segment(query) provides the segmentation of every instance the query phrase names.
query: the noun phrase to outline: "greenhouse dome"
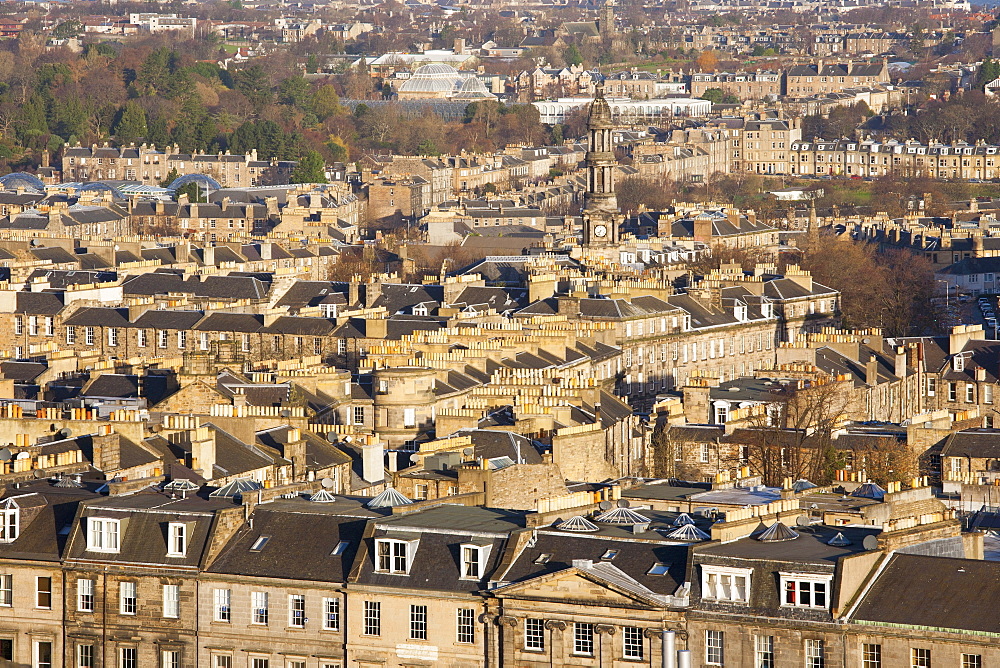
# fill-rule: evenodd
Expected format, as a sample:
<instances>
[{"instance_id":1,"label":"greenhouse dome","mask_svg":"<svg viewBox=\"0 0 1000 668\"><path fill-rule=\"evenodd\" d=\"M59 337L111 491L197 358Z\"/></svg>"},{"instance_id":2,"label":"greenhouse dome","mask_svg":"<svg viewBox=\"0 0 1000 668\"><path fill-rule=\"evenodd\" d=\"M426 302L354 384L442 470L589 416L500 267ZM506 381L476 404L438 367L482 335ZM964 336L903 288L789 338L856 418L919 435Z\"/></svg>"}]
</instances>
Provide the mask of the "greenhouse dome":
<instances>
[{"instance_id":1,"label":"greenhouse dome","mask_svg":"<svg viewBox=\"0 0 1000 668\"><path fill-rule=\"evenodd\" d=\"M495 99L495 96L488 92L482 82L472 73L459 71L449 65L437 63L424 65L417 68L408 80L399 87L398 94L399 99L424 99L428 98L447 99L455 98L466 99Z\"/></svg>"},{"instance_id":2,"label":"greenhouse dome","mask_svg":"<svg viewBox=\"0 0 1000 668\"><path fill-rule=\"evenodd\" d=\"M15 172L0 177L0 186L5 190L16 190L21 188L43 192L45 191L45 184L38 178L34 175L24 172Z\"/></svg>"}]
</instances>

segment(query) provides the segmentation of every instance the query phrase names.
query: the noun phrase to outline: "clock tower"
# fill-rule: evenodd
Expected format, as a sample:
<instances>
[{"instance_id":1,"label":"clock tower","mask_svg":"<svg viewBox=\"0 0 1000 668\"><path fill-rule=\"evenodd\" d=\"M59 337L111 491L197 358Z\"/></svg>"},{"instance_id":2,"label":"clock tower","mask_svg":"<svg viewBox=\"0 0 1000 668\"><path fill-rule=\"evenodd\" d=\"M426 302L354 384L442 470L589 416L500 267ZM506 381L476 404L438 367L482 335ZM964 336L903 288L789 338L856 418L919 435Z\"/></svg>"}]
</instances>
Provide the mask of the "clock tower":
<instances>
[{"instance_id":1,"label":"clock tower","mask_svg":"<svg viewBox=\"0 0 1000 668\"><path fill-rule=\"evenodd\" d=\"M587 188L582 216L583 220L583 245L590 247L602 246L619 243L619 214L614 185L614 174L616 163L613 151L612 131L613 127L611 109L603 94L603 84L599 84L596 97L591 106L588 125L589 139L589 149L586 156L587 170Z\"/></svg>"}]
</instances>

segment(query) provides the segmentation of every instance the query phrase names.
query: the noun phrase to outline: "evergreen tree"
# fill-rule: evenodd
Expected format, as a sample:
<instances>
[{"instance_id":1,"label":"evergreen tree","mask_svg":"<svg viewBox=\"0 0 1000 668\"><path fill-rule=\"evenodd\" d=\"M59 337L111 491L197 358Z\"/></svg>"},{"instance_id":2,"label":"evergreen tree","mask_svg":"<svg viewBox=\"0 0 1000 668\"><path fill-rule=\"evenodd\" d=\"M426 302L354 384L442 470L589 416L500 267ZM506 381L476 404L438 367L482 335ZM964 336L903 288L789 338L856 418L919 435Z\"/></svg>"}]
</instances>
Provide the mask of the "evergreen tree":
<instances>
[{"instance_id":1,"label":"evergreen tree","mask_svg":"<svg viewBox=\"0 0 1000 668\"><path fill-rule=\"evenodd\" d=\"M145 137L147 132L146 112L134 101L130 101L121 109L113 130L114 135L120 144L126 144Z\"/></svg>"},{"instance_id":2,"label":"evergreen tree","mask_svg":"<svg viewBox=\"0 0 1000 668\"><path fill-rule=\"evenodd\" d=\"M317 151L310 150L302 157L292 172L290 178L290 183L326 183L327 181L325 174L325 165L321 156Z\"/></svg>"}]
</instances>

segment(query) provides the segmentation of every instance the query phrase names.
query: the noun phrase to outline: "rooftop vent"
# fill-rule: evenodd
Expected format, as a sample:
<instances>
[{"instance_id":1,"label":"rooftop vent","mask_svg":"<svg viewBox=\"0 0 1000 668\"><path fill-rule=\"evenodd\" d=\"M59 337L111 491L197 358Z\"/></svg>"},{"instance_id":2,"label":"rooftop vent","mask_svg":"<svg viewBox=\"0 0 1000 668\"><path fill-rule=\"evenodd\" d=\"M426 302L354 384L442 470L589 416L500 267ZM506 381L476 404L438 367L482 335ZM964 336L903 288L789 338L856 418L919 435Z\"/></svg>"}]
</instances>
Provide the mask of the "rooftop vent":
<instances>
[{"instance_id":1,"label":"rooftop vent","mask_svg":"<svg viewBox=\"0 0 1000 668\"><path fill-rule=\"evenodd\" d=\"M393 507L411 504L413 502L392 487L389 487L366 503L366 507L371 508L382 508Z\"/></svg>"},{"instance_id":2,"label":"rooftop vent","mask_svg":"<svg viewBox=\"0 0 1000 668\"><path fill-rule=\"evenodd\" d=\"M681 527L685 525L694 525L695 521L686 513L682 513L672 522L672 526L677 527Z\"/></svg>"},{"instance_id":3,"label":"rooftop vent","mask_svg":"<svg viewBox=\"0 0 1000 668\"><path fill-rule=\"evenodd\" d=\"M666 538L673 540L689 542L695 541L710 540L710 535L698 528L693 524L685 524L678 527L666 535Z\"/></svg>"},{"instance_id":4,"label":"rooftop vent","mask_svg":"<svg viewBox=\"0 0 1000 668\"><path fill-rule=\"evenodd\" d=\"M599 527L582 516L574 516L569 519L559 523L556 528L568 531L581 532L594 532L599 530Z\"/></svg>"},{"instance_id":5,"label":"rooftop vent","mask_svg":"<svg viewBox=\"0 0 1000 668\"><path fill-rule=\"evenodd\" d=\"M850 496L858 498L874 499L875 500L882 501L887 491L875 483L869 481L863 484L853 491Z\"/></svg>"},{"instance_id":6,"label":"rooftop vent","mask_svg":"<svg viewBox=\"0 0 1000 668\"><path fill-rule=\"evenodd\" d=\"M779 542L792 540L798 538L799 534L784 524L780 521L777 521L757 536L757 540L763 542Z\"/></svg>"},{"instance_id":7,"label":"rooftop vent","mask_svg":"<svg viewBox=\"0 0 1000 668\"><path fill-rule=\"evenodd\" d=\"M618 507L603 513L595 517L596 520L603 523L627 525L644 524L648 524L650 519L628 508L622 507Z\"/></svg>"},{"instance_id":8,"label":"rooftop vent","mask_svg":"<svg viewBox=\"0 0 1000 668\"><path fill-rule=\"evenodd\" d=\"M838 532L838 533L826 543L831 546L841 547L845 547L851 545L852 543L842 532Z\"/></svg>"}]
</instances>

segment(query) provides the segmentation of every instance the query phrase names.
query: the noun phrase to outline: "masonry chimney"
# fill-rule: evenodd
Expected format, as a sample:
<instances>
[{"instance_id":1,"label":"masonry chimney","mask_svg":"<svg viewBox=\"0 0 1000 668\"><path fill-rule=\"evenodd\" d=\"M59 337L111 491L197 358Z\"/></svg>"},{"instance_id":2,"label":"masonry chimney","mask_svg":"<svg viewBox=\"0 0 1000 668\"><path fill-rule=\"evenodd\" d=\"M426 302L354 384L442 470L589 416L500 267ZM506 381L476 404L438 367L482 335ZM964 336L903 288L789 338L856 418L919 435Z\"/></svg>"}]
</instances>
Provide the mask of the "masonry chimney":
<instances>
[{"instance_id":1,"label":"masonry chimney","mask_svg":"<svg viewBox=\"0 0 1000 668\"><path fill-rule=\"evenodd\" d=\"M372 483L383 481L385 476L384 451L382 444L376 440L376 442L362 445L362 476L365 481Z\"/></svg>"},{"instance_id":2,"label":"masonry chimney","mask_svg":"<svg viewBox=\"0 0 1000 668\"><path fill-rule=\"evenodd\" d=\"M894 374L896 377L901 379L905 377L907 373L907 360L906 349L902 347L896 348Z\"/></svg>"},{"instance_id":3,"label":"masonry chimney","mask_svg":"<svg viewBox=\"0 0 1000 668\"><path fill-rule=\"evenodd\" d=\"M291 460L293 467L293 479L297 480L301 480L305 479L307 466L306 459L306 441L302 436L300 428L289 428L287 435L284 455L286 459Z\"/></svg>"},{"instance_id":4,"label":"masonry chimney","mask_svg":"<svg viewBox=\"0 0 1000 668\"><path fill-rule=\"evenodd\" d=\"M878 382L878 360L873 354L869 359L866 365L866 384L870 386L875 386Z\"/></svg>"},{"instance_id":5,"label":"masonry chimney","mask_svg":"<svg viewBox=\"0 0 1000 668\"><path fill-rule=\"evenodd\" d=\"M215 433L207 427L198 427L192 436L191 449L192 462L191 468L197 471L207 480L214 480L214 467L216 463L216 450Z\"/></svg>"}]
</instances>

